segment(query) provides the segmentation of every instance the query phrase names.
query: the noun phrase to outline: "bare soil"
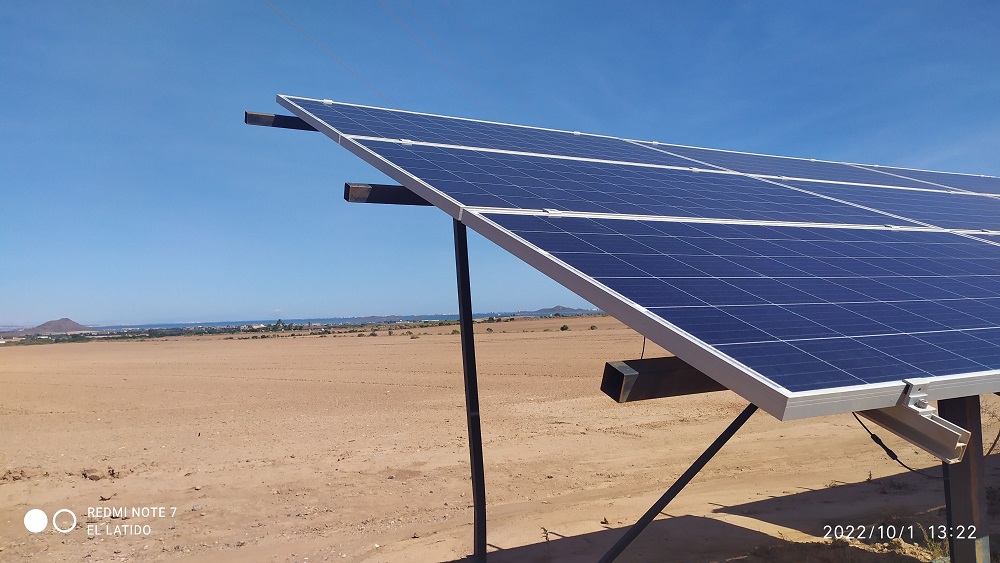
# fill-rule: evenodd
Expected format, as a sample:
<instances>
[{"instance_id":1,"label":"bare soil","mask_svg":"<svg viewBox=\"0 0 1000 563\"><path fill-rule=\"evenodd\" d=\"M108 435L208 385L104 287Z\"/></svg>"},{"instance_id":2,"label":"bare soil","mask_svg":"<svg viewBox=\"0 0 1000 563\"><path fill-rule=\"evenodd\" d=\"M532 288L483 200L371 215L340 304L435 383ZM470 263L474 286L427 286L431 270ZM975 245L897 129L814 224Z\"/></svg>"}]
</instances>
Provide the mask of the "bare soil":
<instances>
[{"instance_id":1,"label":"bare soil","mask_svg":"<svg viewBox=\"0 0 1000 563\"><path fill-rule=\"evenodd\" d=\"M451 327L415 330L417 337L336 335L248 340L202 337L0 348L0 561L455 561L471 552L472 508L459 337ZM609 317L520 320L476 326L486 473L491 562L597 560L747 404L730 392L618 405L598 390L604 361L638 358L643 338ZM943 543L927 539L919 529L943 523L942 482L908 472L887 458L849 414L782 423L761 412L751 420L618 561L928 561L943 553ZM881 524L905 528L904 541L823 541L824 526ZM907 464L940 475L937 460L886 432L878 432ZM22 519L30 508L44 510L64 530L28 533ZM984 397L986 445L998 431L999 397ZM131 510L166 506L166 515L114 516L112 508ZM1000 457L988 457L987 486L1000 486ZM998 506L986 531L996 531ZM645 356L665 353L649 343Z\"/></svg>"}]
</instances>

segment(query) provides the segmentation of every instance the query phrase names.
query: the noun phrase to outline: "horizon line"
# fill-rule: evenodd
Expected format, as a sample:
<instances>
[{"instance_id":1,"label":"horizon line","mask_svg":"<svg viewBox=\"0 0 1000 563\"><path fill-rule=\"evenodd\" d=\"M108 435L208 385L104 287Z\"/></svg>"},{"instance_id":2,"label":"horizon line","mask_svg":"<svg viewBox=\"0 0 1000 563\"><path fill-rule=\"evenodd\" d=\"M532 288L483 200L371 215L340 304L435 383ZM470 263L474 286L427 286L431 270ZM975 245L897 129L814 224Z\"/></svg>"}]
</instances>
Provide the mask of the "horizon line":
<instances>
[{"instance_id":1,"label":"horizon line","mask_svg":"<svg viewBox=\"0 0 1000 563\"><path fill-rule=\"evenodd\" d=\"M460 314L456 311L450 312L395 314L378 314L330 316L296 317L283 317L279 316L264 318L232 320L207 320L179 321L161 320L157 321L82 323L76 323L91 328L126 327L138 326L149 327L157 325L197 325L202 324L225 325L237 325L259 323L269 321L273 323L279 320L297 323L330 320L370 319L419 318L432 321L434 317L456 317ZM536 313L542 311L564 309L570 311L581 311L591 313L605 313L601 309L594 307L590 308L557 305L531 310L522 309L514 311L474 311L472 316L513 315L520 313ZM0 329L13 329L17 330L37 327L49 322L67 319L73 322L78 322L68 317L61 317L33 325L28 324L0 323Z\"/></svg>"}]
</instances>

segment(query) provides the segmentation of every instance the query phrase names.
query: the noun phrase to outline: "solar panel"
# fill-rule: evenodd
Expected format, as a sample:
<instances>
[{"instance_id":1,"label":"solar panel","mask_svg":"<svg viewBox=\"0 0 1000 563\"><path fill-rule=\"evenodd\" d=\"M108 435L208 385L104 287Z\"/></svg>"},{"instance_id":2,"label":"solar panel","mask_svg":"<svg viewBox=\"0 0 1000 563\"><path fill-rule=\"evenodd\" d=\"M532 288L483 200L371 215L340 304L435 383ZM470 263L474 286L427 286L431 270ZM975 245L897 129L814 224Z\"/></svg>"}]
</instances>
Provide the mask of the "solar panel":
<instances>
[{"instance_id":1,"label":"solar panel","mask_svg":"<svg viewBox=\"0 0 1000 563\"><path fill-rule=\"evenodd\" d=\"M919 222L947 229L963 230L983 230L1000 231L1000 198L964 192L883 188L821 182L809 182L794 180L780 180L782 184L803 189L874 209L886 210Z\"/></svg>"},{"instance_id":2,"label":"solar panel","mask_svg":"<svg viewBox=\"0 0 1000 563\"><path fill-rule=\"evenodd\" d=\"M934 188L931 184L914 179L886 173L856 165L818 160L765 155L655 143L643 143L666 153L686 157L699 162L747 174L776 178L784 177L811 180L905 187L915 187Z\"/></svg>"},{"instance_id":3,"label":"solar panel","mask_svg":"<svg viewBox=\"0 0 1000 563\"><path fill-rule=\"evenodd\" d=\"M994 176L961 174L908 169L883 166L865 165L865 167L880 171L884 173L917 179L943 188L969 191L987 194L1000 195L1000 178Z\"/></svg>"},{"instance_id":4,"label":"solar panel","mask_svg":"<svg viewBox=\"0 0 1000 563\"><path fill-rule=\"evenodd\" d=\"M669 168L612 162L481 151L462 148L359 139L359 144L384 158L397 167L411 173L464 206L522 209L548 209L597 213L811 222L833 217L845 223L906 225L913 223L859 207L808 194L744 175L715 171Z\"/></svg>"},{"instance_id":5,"label":"solar panel","mask_svg":"<svg viewBox=\"0 0 1000 563\"><path fill-rule=\"evenodd\" d=\"M375 108L327 101L288 97L289 102L301 112L305 112L345 135L440 144L519 152L690 167L693 163L687 159L653 151L632 142L610 137L439 116L403 111Z\"/></svg>"},{"instance_id":6,"label":"solar panel","mask_svg":"<svg viewBox=\"0 0 1000 563\"><path fill-rule=\"evenodd\" d=\"M981 345L1000 336L1000 274L1000 247L942 232L789 227L487 214L488 219L573 268L695 338L722 351L764 377L792 391L809 391L836 385L854 385L985 370L1000 360L1000 348ZM785 361L794 355L800 364L811 357L809 370L788 372ZM557 233L577 238L577 244L550 244ZM933 344L944 332L957 349L945 349Z\"/></svg>"},{"instance_id":7,"label":"solar panel","mask_svg":"<svg viewBox=\"0 0 1000 563\"><path fill-rule=\"evenodd\" d=\"M893 406L908 383L921 382L933 399L1000 391L1000 241L999 198L955 191L981 191L993 184L983 177L904 170L685 147L280 96L279 103L414 192L777 417L785 419Z\"/></svg>"}]
</instances>

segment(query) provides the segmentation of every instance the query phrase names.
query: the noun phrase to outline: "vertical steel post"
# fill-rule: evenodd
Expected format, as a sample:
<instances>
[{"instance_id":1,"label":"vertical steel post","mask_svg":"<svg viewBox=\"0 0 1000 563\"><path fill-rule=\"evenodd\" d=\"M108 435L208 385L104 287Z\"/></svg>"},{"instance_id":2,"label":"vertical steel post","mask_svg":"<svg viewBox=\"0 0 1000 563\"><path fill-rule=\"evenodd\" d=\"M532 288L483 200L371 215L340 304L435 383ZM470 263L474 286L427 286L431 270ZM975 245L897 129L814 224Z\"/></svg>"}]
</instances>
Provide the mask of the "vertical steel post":
<instances>
[{"instance_id":1,"label":"vertical steel post","mask_svg":"<svg viewBox=\"0 0 1000 563\"><path fill-rule=\"evenodd\" d=\"M971 437L962 461L956 464L944 464L946 510L950 552L952 563L990 563L989 538L986 534L984 513L985 505L985 484L983 478L984 463L980 400L978 396L938 400L938 410L941 417L970 431Z\"/></svg>"},{"instance_id":2,"label":"vertical steel post","mask_svg":"<svg viewBox=\"0 0 1000 563\"><path fill-rule=\"evenodd\" d=\"M474 546L473 559L482 562L486 561L487 546L485 481L476 362L473 332L473 314L471 300L471 286L469 268L467 234L465 225L458 220L454 220L454 233L459 305L461 339L470 452L474 513Z\"/></svg>"}]
</instances>

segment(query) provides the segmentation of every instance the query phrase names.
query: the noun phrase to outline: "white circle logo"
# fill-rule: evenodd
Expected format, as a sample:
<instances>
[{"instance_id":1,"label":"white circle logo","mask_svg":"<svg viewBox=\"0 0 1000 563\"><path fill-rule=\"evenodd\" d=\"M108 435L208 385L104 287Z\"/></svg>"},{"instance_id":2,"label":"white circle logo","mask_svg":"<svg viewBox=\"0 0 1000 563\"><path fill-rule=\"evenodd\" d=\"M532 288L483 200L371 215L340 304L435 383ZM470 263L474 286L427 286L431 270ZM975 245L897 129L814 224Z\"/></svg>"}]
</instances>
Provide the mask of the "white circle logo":
<instances>
[{"instance_id":1,"label":"white circle logo","mask_svg":"<svg viewBox=\"0 0 1000 563\"><path fill-rule=\"evenodd\" d=\"M60 532L65 534L70 532L75 529L77 522L76 516L71 510L67 509L61 509L55 513L52 518L52 525L54 529ZM56 520L59 515L64 512L68 514L72 517L72 524L66 528L61 528L57 525Z\"/></svg>"},{"instance_id":2,"label":"white circle logo","mask_svg":"<svg viewBox=\"0 0 1000 563\"><path fill-rule=\"evenodd\" d=\"M24 515L24 524L27 530L32 533L38 533L44 530L47 526L48 522L48 518L45 512L39 509L31 509Z\"/></svg>"}]
</instances>

